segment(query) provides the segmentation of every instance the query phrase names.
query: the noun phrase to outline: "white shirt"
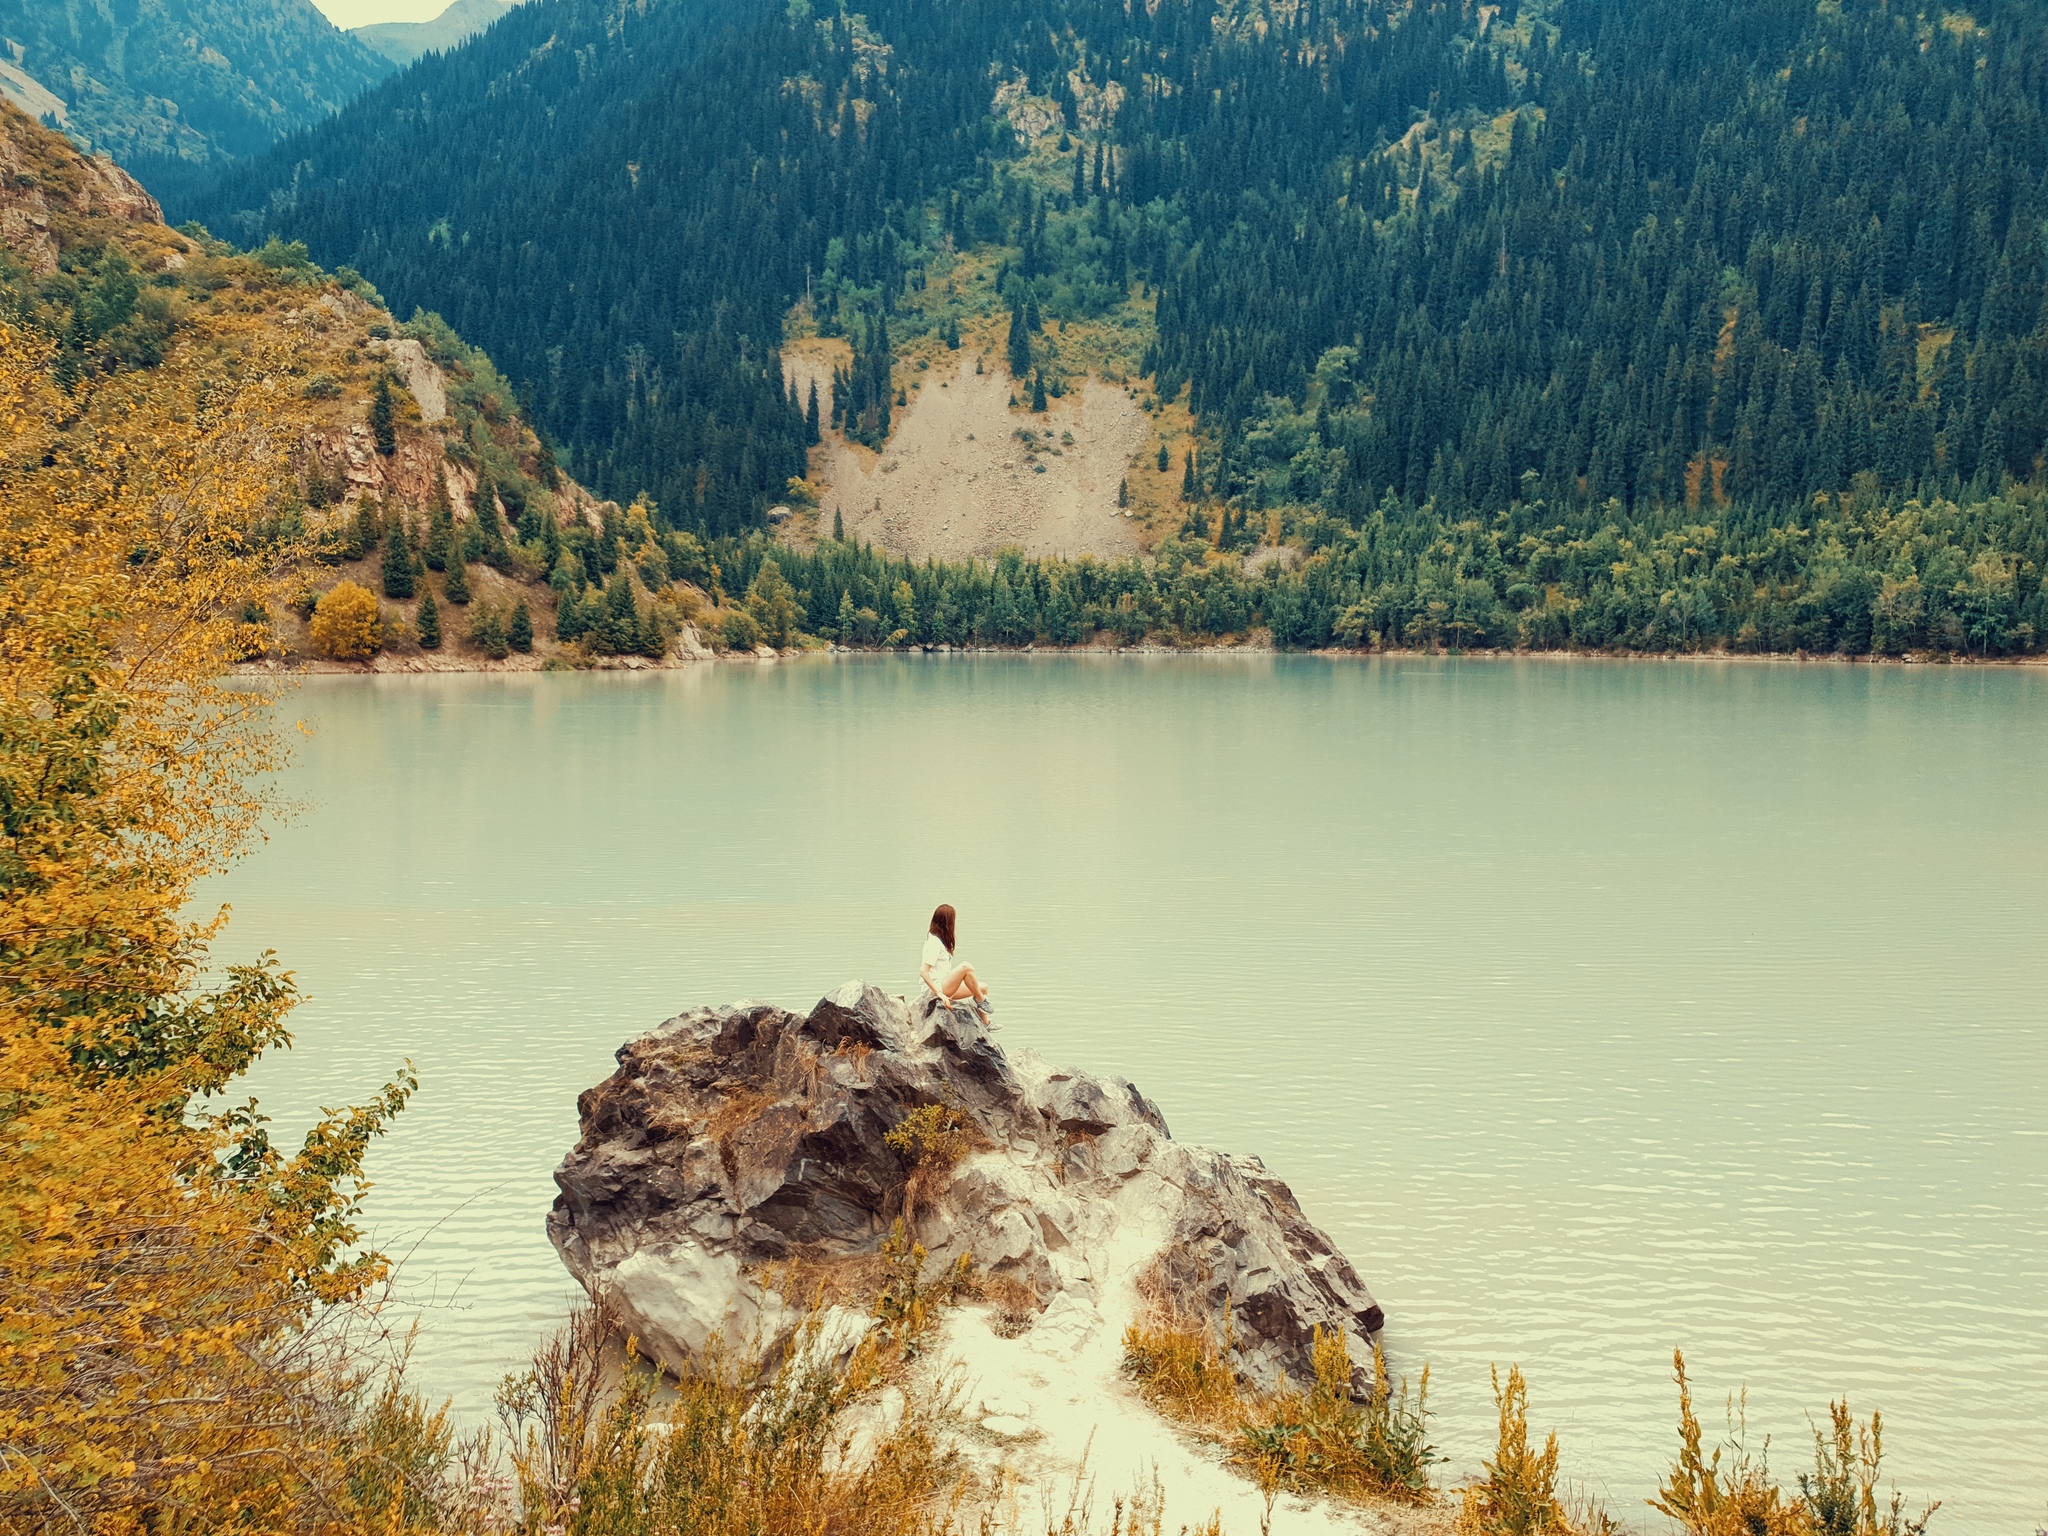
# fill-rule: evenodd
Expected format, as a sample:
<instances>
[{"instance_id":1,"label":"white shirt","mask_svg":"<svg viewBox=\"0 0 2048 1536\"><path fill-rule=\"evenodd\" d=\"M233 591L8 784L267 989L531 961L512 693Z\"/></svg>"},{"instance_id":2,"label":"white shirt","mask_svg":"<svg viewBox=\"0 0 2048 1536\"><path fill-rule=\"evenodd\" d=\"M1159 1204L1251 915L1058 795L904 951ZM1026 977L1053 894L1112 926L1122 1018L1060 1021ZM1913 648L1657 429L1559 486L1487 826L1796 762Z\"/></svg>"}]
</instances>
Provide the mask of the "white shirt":
<instances>
[{"instance_id":1,"label":"white shirt","mask_svg":"<svg viewBox=\"0 0 2048 1536\"><path fill-rule=\"evenodd\" d=\"M952 967L952 954L936 934L928 934L923 947L921 969L932 970L935 980L941 980Z\"/></svg>"}]
</instances>

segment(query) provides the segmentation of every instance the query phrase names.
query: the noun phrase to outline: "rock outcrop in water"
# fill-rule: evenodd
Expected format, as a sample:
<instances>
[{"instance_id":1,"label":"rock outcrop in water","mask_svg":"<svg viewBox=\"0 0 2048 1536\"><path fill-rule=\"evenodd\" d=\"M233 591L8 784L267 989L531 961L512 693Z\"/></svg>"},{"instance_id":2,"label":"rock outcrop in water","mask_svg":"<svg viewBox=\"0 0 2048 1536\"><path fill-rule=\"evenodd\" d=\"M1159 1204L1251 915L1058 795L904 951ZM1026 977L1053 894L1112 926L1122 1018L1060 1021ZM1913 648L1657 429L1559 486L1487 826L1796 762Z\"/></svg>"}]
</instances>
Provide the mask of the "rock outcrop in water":
<instances>
[{"instance_id":1,"label":"rock outcrop in water","mask_svg":"<svg viewBox=\"0 0 2048 1536\"><path fill-rule=\"evenodd\" d=\"M549 1233L568 1267L592 1296L605 1296L648 1355L677 1367L717 1335L774 1349L801 1316L766 1280L785 1261L823 1267L876 1254L910 1201L913 1233L940 1263L967 1253L1014 1298L1011 1325L1086 1339L1102 1336L1105 1316L1128 1315L1132 1291L1231 1328L1240 1376L1261 1389L1310 1379L1313 1330L1342 1331L1355 1362L1366 1362L1383 1316L1351 1265L1258 1160L1189 1147L1172 1139L1160 1111L1128 1082L1058 1071L1029 1050L1007 1055L970 1015L912 1006L875 988L851 982L802 1016L763 1004L697 1009L621 1047L615 1074L580 1097L581 1139L560 1165ZM977 1146L936 1190L920 1191L884 1135L922 1105L956 1109ZM1361 1364L1353 1382L1362 1395L1370 1380Z\"/></svg>"}]
</instances>

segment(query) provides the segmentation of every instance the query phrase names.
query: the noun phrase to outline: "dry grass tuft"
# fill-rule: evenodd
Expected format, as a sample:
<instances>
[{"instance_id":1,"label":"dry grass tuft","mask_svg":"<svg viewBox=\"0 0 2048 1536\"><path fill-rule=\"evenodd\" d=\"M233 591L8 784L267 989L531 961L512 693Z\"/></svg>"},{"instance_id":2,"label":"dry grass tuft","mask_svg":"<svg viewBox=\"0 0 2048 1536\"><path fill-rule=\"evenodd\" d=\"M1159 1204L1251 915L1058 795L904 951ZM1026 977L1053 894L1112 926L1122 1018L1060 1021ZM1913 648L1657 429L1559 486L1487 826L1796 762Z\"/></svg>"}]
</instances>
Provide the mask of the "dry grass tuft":
<instances>
[{"instance_id":1,"label":"dry grass tuft","mask_svg":"<svg viewBox=\"0 0 2048 1536\"><path fill-rule=\"evenodd\" d=\"M704 1135L714 1142L723 1142L734 1133L757 1120L765 1111L779 1101L779 1095L769 1090L741 1090L731 1094L722 1101L705 1120Z\"/></svg>"},{"instance_id":2,"label":"dry grass tuft","mask_svg":"<svg viewBox=\"0 0 2048 1536\"><path fill-rule=\"evenodd\" d=\"M1155 1408L1228 1447L1232 1459L1268 1491L1325 1492L1423 1505L1435 1497L1427 1469L1439 1459L1427 1437L1427 1370L1413 1395L1405 1378L1397 1390L1389 1380L1383 1355L1374 1350L1375 1390L1363 1408L1351 1399L1351 1363L1343 1336L1315 1333L1316 1382L1308 1393L1289 1390L1262 1396L1244 1392L1229 1363L1231 1337L1154 1298L1147 1318L1126 1331L1124 1368Z\"/></svg>"},{"instance_id":3,"label":"dry grass tuft","mask_svg":"<svg viewBox=\"0 0 2048 1536\"><path fill-rule=\"evenodd\" d=\"M1124 1371L1136 1381L1143 1396L1158 1410L1189 1425L1232 1432L1246 1422L1246 1407L1225 1356L1227 1341L1219 1342L1209 1328L1192 1318L1155 1309L1150 1318L1127 1329L1124 1339Z\"/></svg>"},{"instance_id":4,"label":"dry grass tuft","mask_svg":"<svg viewBox=\"0 0 2048 1536\"><path fill-rule=\"evenodd\" d=\"M1035 1321L1039 1308L1038 1299L1031 1287L1008 1275L981 1275L976 1278L976 1286L982 1298L993 1304L994 1316L991 1321L991 1328L1000 1338L1017 1338L1029 1331Z\"/></svg>"}]
</instances>

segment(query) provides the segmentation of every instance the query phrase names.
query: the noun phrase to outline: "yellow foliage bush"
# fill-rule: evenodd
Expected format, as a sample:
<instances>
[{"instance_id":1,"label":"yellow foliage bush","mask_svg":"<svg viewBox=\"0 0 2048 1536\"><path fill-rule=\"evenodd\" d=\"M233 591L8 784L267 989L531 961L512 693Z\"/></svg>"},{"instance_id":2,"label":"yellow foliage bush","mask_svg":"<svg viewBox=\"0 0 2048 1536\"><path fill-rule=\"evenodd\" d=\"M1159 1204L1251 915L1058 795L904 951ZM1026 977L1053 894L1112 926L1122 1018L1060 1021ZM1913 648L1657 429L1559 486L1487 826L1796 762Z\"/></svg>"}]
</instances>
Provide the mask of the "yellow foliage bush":
<instances>
[{"instance_id":1,"label":"yellow foliage bush","mask_svg":"<svg viewBox=\"0 0 2048 1536\"><path fill-rule=\"evenodd\" d=\"M1939 1503L1930 1504L1916 1520L1905 1516L1902 1498L1894 1489L1887 1505L1880 1506L1876 1491L1882 1463L1882 1419L1874 1412L1867 1427L1857 1425L1846 1402L1830 1403L1830 1430L1815 1430L1815 1471L1799 1475L1799 1494L1789 1494L1772 1482L1765 1457L1750 1455L1745 1442L1746 1416L1733 1399L1729 1406L1729 1433L1724 1443L1706 1452L1702 1428L1694 1410L1682 1352L1674 1351L1674 1372L1680 1395L1680 1454L1651 1505L1678 1523L1689 1536L1922 1536Z\"/></svg>"},{"instance_id":2,"label":"yellow foliage bush","mask_svg":"<svg viewBox=\"0 0 2048 1536\"><path fill-rule=\"evenodd\" d=\"M1487 1536L1577 1536L1579 1529L1559 1498L1558 1479L1559 1446L1553 1431L1540 1452L1530 1447L1527 1417L1527 1385L1517 1365L1512 1365L1505 1385L1494 1368L1493 1387L1500 1419L1495 1455L1484 1464L1482 1480L1464 1490L1461 1529Z\"/></svg>"},{"instance_id":3,"label":"yellow foliage bush","mask_svg":"<svg viewBox=\"0 0 2048 1536\"><path fill-rule=\"evenodd\" d=\"M383 637L379 606L375 594L357 583L344 580L319 599L309 629L316 650L330 659L349 661L368 659L382 646Z\"/></svg>"}]
</instances>

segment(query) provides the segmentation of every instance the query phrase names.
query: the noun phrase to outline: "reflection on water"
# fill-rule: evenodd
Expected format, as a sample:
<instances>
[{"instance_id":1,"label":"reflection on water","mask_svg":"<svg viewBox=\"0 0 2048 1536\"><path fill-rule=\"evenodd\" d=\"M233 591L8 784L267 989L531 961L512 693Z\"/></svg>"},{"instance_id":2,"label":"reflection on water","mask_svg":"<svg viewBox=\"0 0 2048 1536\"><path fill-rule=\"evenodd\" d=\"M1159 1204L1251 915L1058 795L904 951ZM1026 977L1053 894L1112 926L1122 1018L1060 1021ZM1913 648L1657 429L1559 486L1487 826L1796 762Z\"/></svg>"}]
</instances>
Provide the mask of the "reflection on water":
<instances>
[{"instance_id":1,"label":"reflection on water","mask_svg":"<svg viewBox=\"0 0 2048 1536\"><path fill-rule=\"evenodd\" d=\"M1522 1362L1538 1426L1560 1431L1568 1469L1632 1518L1674 1447L1670 1350L1682 1345L1704 1403L1740 1385L1787 1481L1831 1393L1885 1409L1890 1468L1909 1492L1946 1496L1939 1531L2030 1530L2048 1508L2047 844L2038 781L2048 750L2048 677L2031 671L1656 663L958 658L837 660L644 676L316 680L286 704L316 728L286 786L312 808L215 889L237 906L225 957L273 945L309 991L294 1052L262 1067L257 1086L283 1122L372 1088L410 1056L424 1087L372 1164L377 1232L428 1309L420 1376L477 1412L571 1294L541 1225L580 1090L606 1073L618 1042L689 1005L753 996L800 1007L854 975L907 990L931 905L960 906L963 950L995 981L1010 1041L1141 1083L1183 1138L1262 1155L1352 1256L1387 1309L1397 1369L1431 1360L1441 1442L1468 1468L1491 1442L1487 1362Z\"/></svg>"}]
</instances>

